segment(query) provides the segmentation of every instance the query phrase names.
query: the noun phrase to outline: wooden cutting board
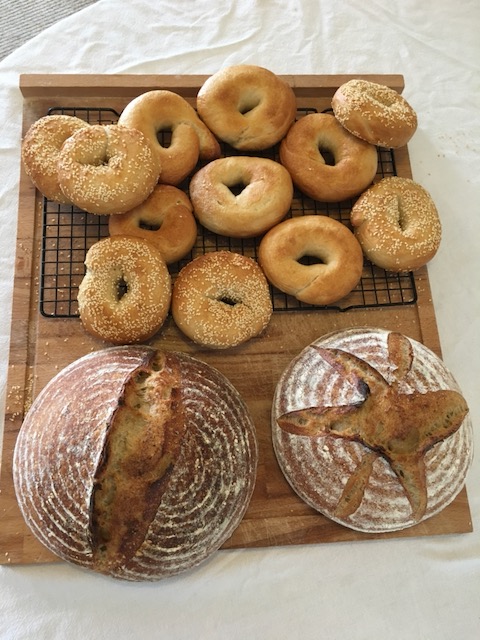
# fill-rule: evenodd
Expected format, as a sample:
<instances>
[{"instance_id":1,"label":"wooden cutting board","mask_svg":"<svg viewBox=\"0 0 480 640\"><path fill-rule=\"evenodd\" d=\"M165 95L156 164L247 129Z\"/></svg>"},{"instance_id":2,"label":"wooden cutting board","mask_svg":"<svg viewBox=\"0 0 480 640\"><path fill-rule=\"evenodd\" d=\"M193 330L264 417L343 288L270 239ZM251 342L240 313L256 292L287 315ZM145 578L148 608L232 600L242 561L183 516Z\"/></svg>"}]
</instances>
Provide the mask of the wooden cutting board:
<instances>
[{"instance_id":1,"label":"wooden cutting board","mask_svg":"<svg viewBox=\"0 0 480 640\"><path fill-rule=\"evenodd\" d=\"M361 534L330 521L307 506L293 493L277 465L270 437L270 407L276 383L283 369L303 348L323 334L348 327L371 326L397 330L423 343L440 356L441 352L427 271L424 267L414 275L415 300L401 305L397 299L378 305L355 305L347 311L329 310L276 311L269 326L263 335L239 347L223 351L208 351L193 345L180 334L170 318L150 344L158 347L186 352L216 367L228 377L244 397L254 418L258 434L260 453L257 483L250 506L241 524L224 548L255 547L362 540L373 538L408 537L471 532L472 527L467 495L465 490L440 514L412 528L389 534ZM22 169L21 176L10 351L0 483L0 563L43 563L57 560L32 535L23 520L16 501L12 479L12 453L22 420L34 397L59 370L85 353L109 346L85 334L77 318L50 317L39 312L39 295L41 270L43 201ZM119 113L134 96L151 89L162 88L178 92L193 104L198 90L207 76L81 75L23 75L20 80L20 88L24 97L23 132L36 120L53 107L89 109L112 109ZM295 90L299 109L326 110L336 88L352 76L327 76L305 75L301 76L284 76ZM395 174L412 178L407 147L394 151ZM403 88L403 76L364 75L357 76L388 85L400 92Z\"/></svg>"}]
</instances>

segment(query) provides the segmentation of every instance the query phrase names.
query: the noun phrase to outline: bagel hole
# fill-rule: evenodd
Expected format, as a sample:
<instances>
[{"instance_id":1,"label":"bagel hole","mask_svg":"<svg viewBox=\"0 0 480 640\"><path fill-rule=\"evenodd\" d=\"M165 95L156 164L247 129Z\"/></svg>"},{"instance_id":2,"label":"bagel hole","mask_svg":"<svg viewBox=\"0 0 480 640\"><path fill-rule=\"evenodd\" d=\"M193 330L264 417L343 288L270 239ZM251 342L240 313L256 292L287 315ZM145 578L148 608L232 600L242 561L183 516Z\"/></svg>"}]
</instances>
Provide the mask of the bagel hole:
<instances>
[{"instance_id":1,"label":"bagel hole","mask_svg":"<svg viewBox=\"0 0 480 640\"><path fill-rule=\"evenodd\" d=\"M247 183L243 182L239 182L232 184L228 184L226 185L233 195L236 197L242 193L244 189L248 186Z\"/></svg>"},{"instance_id":2,"label":"bagel hole","mask_svg":"<svg viewBox=\"0 0 480 640\"><path fill-rule=\"evenodd\" d=\"M226 295L225 295L218 298L217 297L217 301L232 307L236 305L240 301L235 300L232 298Z\"/></svg>"},{"instance_id":3,"label":"bagel hole","mask_svg":"<svg viewBox=\"0 0 480 640\"><path fill-rule=\"evenodd\" d=\"M299 263L305 266L310 266L316 264L326 264L321 258L317 256L308 255L304 255L297 259L298 264Z\"/></svg>"},{"instance_id":4,"label":"bagel hole","mask_svg":"<svg viewBox=\"0 0 480 640\"><path fill-rule=\"evenodd\" d=\"M161 223L155 223L140 219L138 223L138 227L141 229L151 231L158 231L161 227Z\"/></svg>"},{"instance_id":5,"label":"bagel hole","mask_svg":"<svg viewBox=\"0 0 480 640\"><path fill-rule=\"evenodd\" d=\"M116 284L116 293L117 301L120 301L127 294L128 290L128 285L126 281L122 275L118 280Z\"/></svg>"},{"instance_id":6,"label":"bagel hole","mask_svg":"<svg viewBox=\"0 0 480 640\"><path fill-rule=\"evenodd\" d=\"M333 166L336 164L334 154L327 148L325 148L321 146L319 146L319 152L321 155L326 165Z\"/></svg>"},{"instance_id":7,"label":"bagel hole","mask_svg":"<svg viewBox=\"0 0 480 640\"><path fill-rule=\"evenodd\" d=\"M254 97L250 97L249 99L245 99L238 104L238 110L241 115L246 115L255 109L261 102L260 98Z\"/></svg>"},{"instance_id":8,"label":"bagel hole","mask_svg":"<svg viewBox=\"0 0 480 640\"><path fill-rule=\"evenodd\" d=\"M162 147L167 148L171 145L172 139L172 127L166 127L159 129L156 133L157 141Z\"/></svg>"}]
</instances>

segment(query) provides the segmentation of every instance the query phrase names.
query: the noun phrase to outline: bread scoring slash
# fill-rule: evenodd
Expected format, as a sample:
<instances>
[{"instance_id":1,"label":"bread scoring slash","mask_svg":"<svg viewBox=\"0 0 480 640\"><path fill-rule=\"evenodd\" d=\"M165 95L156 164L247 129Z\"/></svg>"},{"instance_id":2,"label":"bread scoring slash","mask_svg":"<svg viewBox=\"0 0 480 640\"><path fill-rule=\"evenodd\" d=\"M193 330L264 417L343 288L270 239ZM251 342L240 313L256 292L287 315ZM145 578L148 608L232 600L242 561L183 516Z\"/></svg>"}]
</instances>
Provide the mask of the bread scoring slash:
<instances>
[{"instance_id":1,"label":"bread scoring slash","mask_svg":"<svg viewBox=\"0 0 480 640\"><path fill-rule=\"evenodd\" d=\"M332 334L312 345L288 368L279 385L274 406L274 441L279 462L292 486L311 506L344 525L363 531L385 531L405 528L437 513L453 500L462 487L472 456L472 433L467 404L452 377L438 358L423 346L398 333L366 329Z\"/></svg>"}]
</instances>

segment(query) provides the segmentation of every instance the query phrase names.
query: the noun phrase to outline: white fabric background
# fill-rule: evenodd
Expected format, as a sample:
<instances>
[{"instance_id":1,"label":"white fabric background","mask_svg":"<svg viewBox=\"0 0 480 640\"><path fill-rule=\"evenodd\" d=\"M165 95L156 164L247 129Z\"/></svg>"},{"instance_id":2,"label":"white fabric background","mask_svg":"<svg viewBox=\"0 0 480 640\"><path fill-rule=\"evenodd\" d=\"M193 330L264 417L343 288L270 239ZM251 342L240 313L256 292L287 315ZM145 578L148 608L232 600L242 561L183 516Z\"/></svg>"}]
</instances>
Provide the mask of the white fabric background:
<instances>
[{"instance_id":1,"label":"white fabric background","mask_svg":"<svg viewBox=\"0 0 480 640\"><path fill-rule=\"evenodd\" d=\"M414 178L429 190L439 208L444 230L442 247L428 268L445 362L454 373L467 398L476 430L480 424L479 382L480 378L479 208L480 144L480 5L477 0L405 0L396 3L377 0L195 0L103 0L44 31L0 63L0 381L5 386L16 225L22 99L17 87L19 72L168 73L211 73L225 65L246 62L263 65L278 73L402 73L405 77L407 98L419 114L419 128L409 145ZM459 536L221 552L195 572L159 583L134 585L119 583L62 564L37 567L0 567L0 637L9 639L142 638L209 639L280 638L364 639L371 638L432 640L480 638L480 463L477 456L467 482L475 532Z\"/></svg>"}]
</instances>

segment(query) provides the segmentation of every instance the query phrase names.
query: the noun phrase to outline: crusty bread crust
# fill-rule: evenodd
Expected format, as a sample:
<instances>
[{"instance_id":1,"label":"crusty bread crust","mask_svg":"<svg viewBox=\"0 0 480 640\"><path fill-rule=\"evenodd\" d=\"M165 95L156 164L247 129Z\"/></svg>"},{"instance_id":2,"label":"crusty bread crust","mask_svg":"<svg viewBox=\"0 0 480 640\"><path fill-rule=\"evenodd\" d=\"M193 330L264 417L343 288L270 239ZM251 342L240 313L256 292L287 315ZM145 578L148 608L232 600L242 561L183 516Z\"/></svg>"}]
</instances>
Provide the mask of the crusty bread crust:
<instances>
[{"instance_id":1,"label":"crusty bread crust","mask_svg":"<svg viewBox=\"0 0 480 640\"><path fill-rule=\"evenodd\" d=\"M22 426L14 453L14 479L18 502L28 525L43 544L59 557L84 567L126 580L155 580L184 571L202 562L221 546L239 524L247 507L254 487L257 459L257 446L254 426L247 407L235 389L221 373L204 363L184 354L158 351L144 346L121 346L95 352L76 361L59 373L37 397Z\"/></svg>"},{"instance_id":2,"label":"crusty bread crust","mask_svg":"<svg viewBox=\"0 0 480 640\"><path fill-rule=\"evenodd\" d=\"M404 336L381 329L359 327L326 335L310 345L292 361L280 378L273 401L272 426L274 448L281 468L293 488L308 504L333 520L353 529L366 532L385 532L407 528L438 513L454 499L464 485L466 474L472 460L473 444L472 427L466 404L453 377L439 358L423 345Z\"/></svg>"}]
</instances>

